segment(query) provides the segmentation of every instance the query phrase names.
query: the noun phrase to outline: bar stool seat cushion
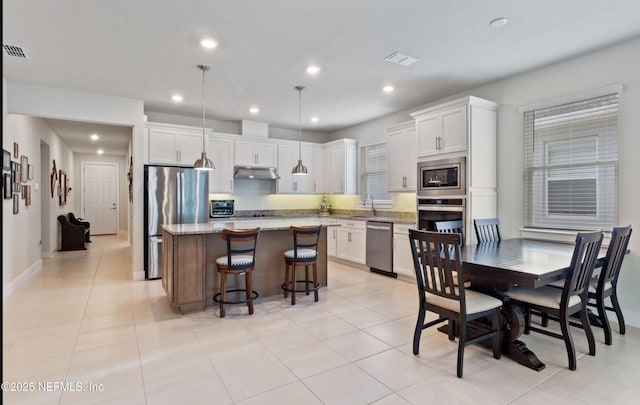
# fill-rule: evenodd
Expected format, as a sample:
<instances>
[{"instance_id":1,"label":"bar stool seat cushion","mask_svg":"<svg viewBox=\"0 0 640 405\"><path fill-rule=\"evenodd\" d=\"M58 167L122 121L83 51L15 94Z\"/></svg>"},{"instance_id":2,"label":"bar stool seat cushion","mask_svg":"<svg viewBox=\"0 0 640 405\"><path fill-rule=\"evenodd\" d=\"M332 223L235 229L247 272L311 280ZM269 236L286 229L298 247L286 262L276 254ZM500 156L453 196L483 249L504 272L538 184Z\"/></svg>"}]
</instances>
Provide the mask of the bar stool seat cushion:
<instances>
[{"instance_id":1,"label":"bar stool seat cushion","mask_svg":"<svg viewBox=\"0 0 640 405\"><path fill-rule=\"evenodd\" d=\"M235 255L231 257L231 266L235 266L246 265L253 263L254 258L250 255ZM216 259L216 264L222 266L228 266L228 256L223 256Z\"/></svg>"},{"instance_id":2,"label":"bar stool seat cushion","mask_svg":"<svg viewBox=\"0 0 640 405\"><path fill-rule=\"evenodd\" d=\"M298 257L296 258L303 259L309 259L314 258L318 255L317 254L316 250L310 249L298 249ZM291 249L284 252L284 256L287 258L292 259L296 259L295 253L295 249Z\"/></svg>"}]
</instances>

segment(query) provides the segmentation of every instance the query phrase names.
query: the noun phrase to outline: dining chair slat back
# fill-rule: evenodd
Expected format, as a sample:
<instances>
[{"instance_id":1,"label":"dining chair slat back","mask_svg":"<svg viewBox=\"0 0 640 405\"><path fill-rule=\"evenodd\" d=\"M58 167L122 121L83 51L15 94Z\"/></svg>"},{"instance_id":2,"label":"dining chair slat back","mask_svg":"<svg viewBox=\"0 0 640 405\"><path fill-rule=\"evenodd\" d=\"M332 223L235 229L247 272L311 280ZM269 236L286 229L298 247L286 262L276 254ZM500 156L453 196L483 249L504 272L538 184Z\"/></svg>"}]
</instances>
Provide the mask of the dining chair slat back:
<instances>
[{"instance_id":1,"label":"dining chair slat back","mask_svg":"<svg viewBox=\"0 0 640 405\"><path fill-rule=\"evenodd\" d=\"M478 243L491 242L500 241L501 239L500 222L498 218L486 218L482 219L474 219L474 226L476 237Z\"/></svg>"}]
</instances>

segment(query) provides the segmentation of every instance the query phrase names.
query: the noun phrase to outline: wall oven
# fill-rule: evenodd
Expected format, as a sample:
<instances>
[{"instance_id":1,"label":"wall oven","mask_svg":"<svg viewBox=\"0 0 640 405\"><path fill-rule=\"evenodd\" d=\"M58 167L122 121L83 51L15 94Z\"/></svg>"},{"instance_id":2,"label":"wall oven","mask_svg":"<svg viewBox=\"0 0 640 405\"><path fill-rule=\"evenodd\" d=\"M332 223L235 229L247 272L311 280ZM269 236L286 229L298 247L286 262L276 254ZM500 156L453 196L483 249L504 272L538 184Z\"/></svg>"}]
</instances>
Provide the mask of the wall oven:
<instances>
[{"instance_id":1,"label":"wall oven","mask_svg":"<svg viewBox=\"0 0 640 405\"><path fill-rule=\"evenodd\" d=\"M436 231L435 223L441 221L450 221L459 220L465 223L465 198L448 198L440 199L422 198L418 197L417 202L417 216L418 228L422 230L432 231Z\"/></svg>"},{"instance_id":2,"label":"wall oven","mask_svg":"<svg viewBox=\"0 0 640 405\"><path fill-rule=\"evenodd\" d=\"M417 166L417 172L418 186L417 193L418 197L427 197L431 198L457 196L464 197L466 194L466 183L465 179L466 167L466 157L457 157L446 159L434 160L419 162Z\"/></svg>"}]
</instances>

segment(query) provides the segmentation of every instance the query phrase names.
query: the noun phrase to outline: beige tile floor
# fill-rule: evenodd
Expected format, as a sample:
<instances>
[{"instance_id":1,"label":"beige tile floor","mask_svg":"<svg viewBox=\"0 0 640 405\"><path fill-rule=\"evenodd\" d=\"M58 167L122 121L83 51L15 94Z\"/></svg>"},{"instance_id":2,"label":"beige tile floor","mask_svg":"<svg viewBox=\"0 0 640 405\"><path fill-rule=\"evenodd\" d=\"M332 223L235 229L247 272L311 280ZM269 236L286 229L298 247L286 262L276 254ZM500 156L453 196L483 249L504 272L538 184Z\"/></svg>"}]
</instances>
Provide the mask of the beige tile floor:
<instances>
[{"instance_id":1,"label":"beige tile floor","mask_svg":"<svg viewBox=\"0 0 640 405\"><path fill-rule=\"evenodd\" d=\"M23 284L3 302L3 381L20 383L31 392L3 392L4 404L177 404L207 403L218 404L447 404L464 403L487 404L636 404L640 395L640 329L628 328L624 337L615 332L613 346L604 346L601 330L596 330L597 356L585 356L586 340L580 330L573 329L579 357L577 372L568 371L563 342L545 336L533 335L522 337L547 365L543 372L530 371L507 358L495 361L488 350L474 345L466 349L464 379L455 378L456 345L439 332L427 330L423 335L420 356L412 355L411 344L417 304L415 285L333 262L329 266L329 286L321 290L320 303L302 295L295 307L282 297L260 298L253 316L247 316L245 306L231 306L225 319L218 318L216 309L184 316L172 313L159 281L129 282L129 252L126 239L98 235L87 251L55 253L51 259L45 259L43 269Z\"/></svg>"}]
</instances>

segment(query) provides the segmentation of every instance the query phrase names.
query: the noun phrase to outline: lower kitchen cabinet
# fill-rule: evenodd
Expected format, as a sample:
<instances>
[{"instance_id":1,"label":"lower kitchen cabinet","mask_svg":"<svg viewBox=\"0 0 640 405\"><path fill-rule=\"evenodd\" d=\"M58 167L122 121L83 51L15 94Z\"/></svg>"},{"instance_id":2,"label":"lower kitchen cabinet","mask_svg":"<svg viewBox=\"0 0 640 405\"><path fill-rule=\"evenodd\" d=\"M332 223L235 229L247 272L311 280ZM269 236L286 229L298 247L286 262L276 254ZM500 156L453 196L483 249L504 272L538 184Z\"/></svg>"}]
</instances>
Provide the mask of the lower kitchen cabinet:
<instances>
[{"instance_id":1,"label":"lower kitchen cabinet","mask_svg":"<svg viewBox=\"0 0 640 405\"><path fill-rule=\"evenodd\" d=\"M327 257L337 257L337 244L338 226L331 226L327 228ZM337 220L334 218L320 217L320 222L325 225L333 224L337 224Z\"/></svg>"},{"instance_id":2,"label":"lower kitchen cabinet","mask_svg":"<svg viewBox=\"0 0 640 405\"><path fill-rule=\"evenodd\" d=\"M393 255L394 271L401 276L409 277L415 279L415 273L409 239L408 230L416 227L414 225L394 224L393 247Z\"/></svg>"},{"instance_id":3,"label":"lower kitchen cabinet","mask_svg":"<svg viewBox=\"0 0 640 405\"><path fill-rule=\"evenodd\" d=\"M174 309L178 310L181 314L194 311L203 311L205 307L204 285L205 281L205 236L201 234L175 236L165 231L163 235L162 285Z\"/></svg>"},{"instance_id":4,"label":"lower kitchen cabinet","mask_svg":"<svg viewBox=\"0 0 640 405\"><path fill-rule=\"evenodd\" d=\"M336 257L356 263L365 265L366 261L366 221L350 220L348 221L339 221L340 226L338 227L337 234L337 248Z\"/></svg>"}]
</instances>

